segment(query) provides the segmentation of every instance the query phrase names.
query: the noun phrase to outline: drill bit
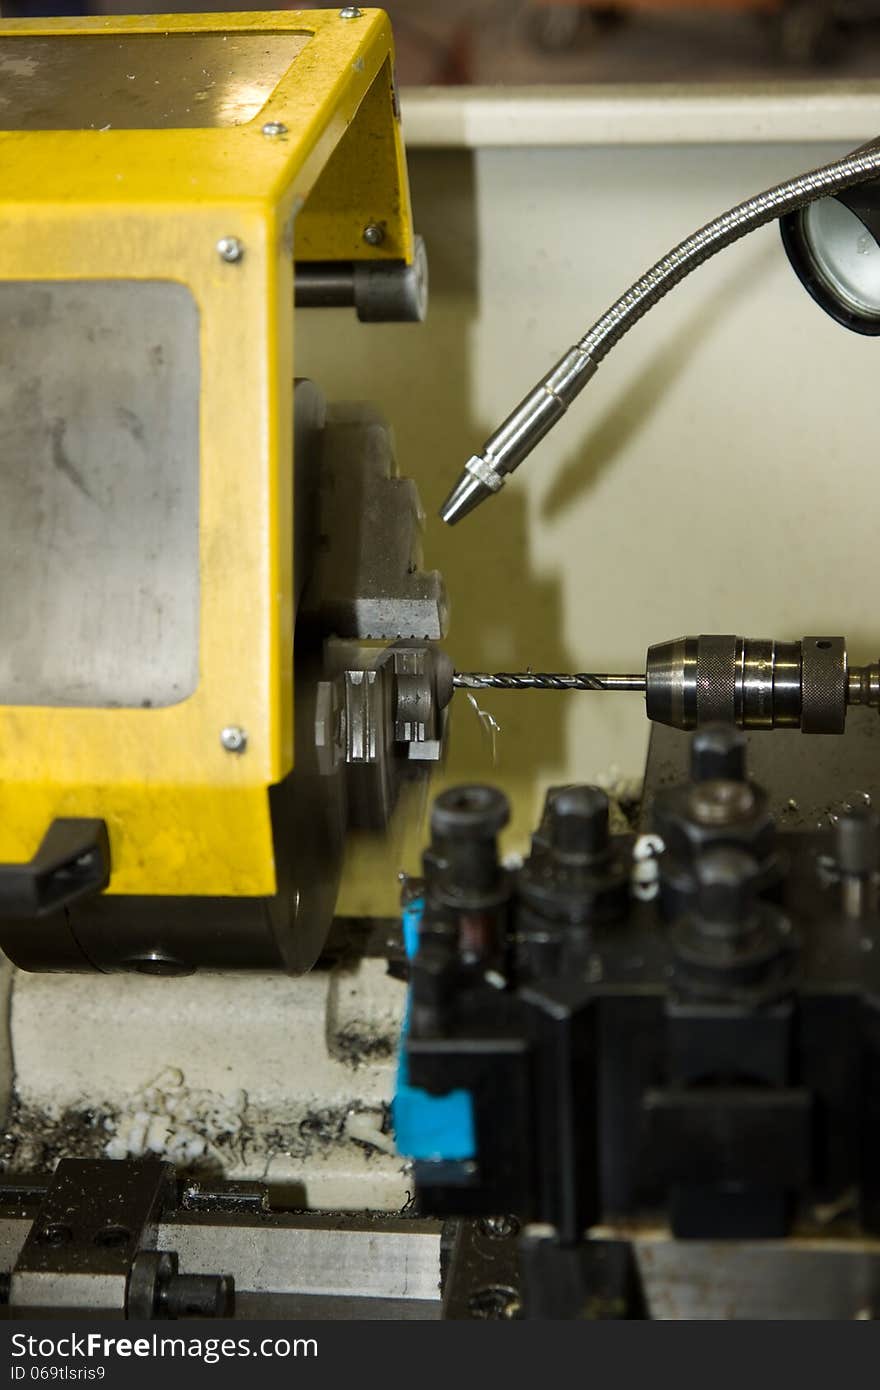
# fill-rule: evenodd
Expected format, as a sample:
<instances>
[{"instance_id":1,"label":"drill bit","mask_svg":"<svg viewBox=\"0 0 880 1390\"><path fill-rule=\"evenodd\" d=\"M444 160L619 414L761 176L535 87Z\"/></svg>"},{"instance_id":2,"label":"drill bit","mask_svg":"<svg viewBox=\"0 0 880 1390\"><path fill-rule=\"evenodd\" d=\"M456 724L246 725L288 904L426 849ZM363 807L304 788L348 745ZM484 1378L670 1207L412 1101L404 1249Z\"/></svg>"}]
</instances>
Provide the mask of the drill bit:
<instances>
[{"instance_id":1,"label":"drill bit","mask_svg":"<svg viewBox=\"0 0 880 1390\"><path fill-rule=\"evenodd\" d=\"M524 672L502 673L454 672L453 687L468 689L535 690L626 691L646 692L646 676L638 674L551 673L528 671Z\"/></svg>"}]
</instances>

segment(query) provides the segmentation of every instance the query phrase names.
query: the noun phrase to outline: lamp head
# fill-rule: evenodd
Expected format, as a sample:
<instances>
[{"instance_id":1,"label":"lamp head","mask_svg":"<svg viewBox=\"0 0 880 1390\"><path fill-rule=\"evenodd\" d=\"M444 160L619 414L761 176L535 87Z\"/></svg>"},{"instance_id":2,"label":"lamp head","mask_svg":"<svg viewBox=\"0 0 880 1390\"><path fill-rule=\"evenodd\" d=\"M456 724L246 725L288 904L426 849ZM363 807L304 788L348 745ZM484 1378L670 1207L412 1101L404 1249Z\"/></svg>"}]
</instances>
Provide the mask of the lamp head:
<instances>
[{"instance_id":1,"label":"lamp head","mask_svg":"<svg viewBox=\"0 0 880 1390\"><path fill-rule=\"evenodd\" d=\"M782 239L791 264L810 295L835 320L851 330L868 335L880 335L880 179L855 187L833 197L817 200L780 219ZM877 148L879 139L864 148Z\"/></svg>"}]
</instances>

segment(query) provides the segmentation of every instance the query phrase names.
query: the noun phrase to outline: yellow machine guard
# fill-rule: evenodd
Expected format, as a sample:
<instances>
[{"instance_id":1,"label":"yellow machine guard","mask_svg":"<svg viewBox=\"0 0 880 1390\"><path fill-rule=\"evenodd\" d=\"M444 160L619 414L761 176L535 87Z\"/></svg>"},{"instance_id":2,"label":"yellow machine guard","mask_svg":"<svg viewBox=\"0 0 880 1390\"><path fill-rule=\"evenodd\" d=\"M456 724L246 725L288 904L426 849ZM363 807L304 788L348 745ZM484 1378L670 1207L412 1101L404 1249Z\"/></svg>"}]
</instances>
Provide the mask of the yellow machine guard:
<instances>
[{"instance_id":1,"label":"yellow machine guard","mask_svg":"<svg viewBox=\"0 0 880 1390\"><path fill-rule=\"evenodd\" d=\"M391 26L383 11L366 10L352 18L328 11L0 22L0 73L6 93L23 77L29 98L0 109L0 282L171 282L186 286L197 306L199 354L198 442L198 673L192 694L158 709L5 704L0 709L0 862L28 861L55 817L101 817L108 823L112 858L111 895L271 895L277 886L268 791L293 765L293 360L294 241L297 260L413 259L413 234L394 83ZM245 752L229 752L220 735L231 726L246 732ZM365 227L381 226L381 245L367 244ZM39 99L41 73L52 82L44 103Z\"/></svg>"}]
</instances>

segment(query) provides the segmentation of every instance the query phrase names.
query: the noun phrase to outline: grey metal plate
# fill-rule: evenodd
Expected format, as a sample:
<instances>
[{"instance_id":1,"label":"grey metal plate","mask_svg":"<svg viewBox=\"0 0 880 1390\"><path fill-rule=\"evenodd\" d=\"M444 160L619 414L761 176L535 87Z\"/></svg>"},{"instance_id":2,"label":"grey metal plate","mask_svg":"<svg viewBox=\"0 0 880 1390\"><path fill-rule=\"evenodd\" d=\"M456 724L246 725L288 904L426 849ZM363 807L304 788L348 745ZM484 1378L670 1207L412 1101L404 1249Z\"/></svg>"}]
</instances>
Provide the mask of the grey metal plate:
<instances>
[{"instance_id":1,"label":"grey metal plate","mask_svg":"<svg viewBox=\"0 0 880 1390\"><path fill-rule=\"evenodd\" d=\"M235 1317L241 1320L275 1319L292 1321L385 1320L393 1321L414 1320L439 1320L441 1316L440 1298L432 1301L375 1297L341 1297L288 1294L236 1294Z\"/></svg>"},{"instance_id":2,"label":"grey metal plate","mask_svg":"<svg viewBox=\"0 0 880 1390\"><path fill-rule=\"evenodd\" d=\"M199 314L187 288L165 281L6 282L0 290L0 704L97 707L171 705L191 694L198 681L199 590Z\"/></svg>"},{"instance_id":3,"label":"grey metal plate","mask_svg":"<svg viewBox=\"0 0 880 1390\"><path fill-rule=\"evenodd\" d=\"M846 733L839 735L808 735L796 730L777 730L747 734L747 763L749 776L768 793L771 811L781 828L813 830L830 826L830 816L838 812L844 803L865 804L866 795L875 808L880 808L880 719L875 709L854 707L848 711ZM687 781L691 735L655 723L652 727L646 771L641 829L650 830L651 804L658 789Z\"/></svg>"},{"instance_id":4,"label":"grey metal plate","mask_svg":"<svg viewBox=\"0 0 880 1390\"><path fill-rule=\"evenodd\" d=\"M181 1271L197 1272L209 1266L234 1274L238 1290L258 1294L292 1294L320 1298L375 1298L424 1302L439 1298L440 1266L440 1224L396 1217L324 1217L305 1215L287 1220L282 1217L251 1223L241 1220L170 1219L160 1227L160 1247L178 1251Z\"/></svg>"},{"instance_id":5,"label":"grey metal plate","mask_svg":"<svg viewBox=\"0 0 880 1390\"><path fill-rule=\"evenodd\" d=\"M170 33L164 34L116 34L37 36L25 34L0 36L0 130L47 130L200 128L237 126L253 119L309 40L309 35L292 33Z\"/></svg>"}]
</instances>

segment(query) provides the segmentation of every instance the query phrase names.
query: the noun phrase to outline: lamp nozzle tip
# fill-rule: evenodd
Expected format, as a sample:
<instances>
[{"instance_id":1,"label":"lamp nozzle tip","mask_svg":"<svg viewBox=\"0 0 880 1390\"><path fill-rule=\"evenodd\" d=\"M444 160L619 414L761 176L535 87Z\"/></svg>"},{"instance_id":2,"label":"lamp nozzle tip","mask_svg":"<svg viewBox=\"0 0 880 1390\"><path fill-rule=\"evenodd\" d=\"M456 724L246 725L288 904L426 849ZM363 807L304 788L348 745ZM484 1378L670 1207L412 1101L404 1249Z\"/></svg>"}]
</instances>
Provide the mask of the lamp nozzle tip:
<instances>
[{"instance_id":1,"label":"lamp nozzle tip","mask_svg":"<svg viewBox=\"0 0 880 1390\"><path fill-rule=\"evenodd\" d=\"M449 525L455 524L500 489L504 481L503 475L494 472L481 456L473 456L466 465L454 487L445 500L440 510L441 519Z\"/></svg>"}]
</instances>

